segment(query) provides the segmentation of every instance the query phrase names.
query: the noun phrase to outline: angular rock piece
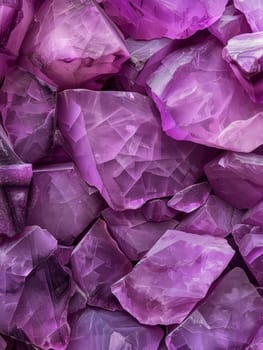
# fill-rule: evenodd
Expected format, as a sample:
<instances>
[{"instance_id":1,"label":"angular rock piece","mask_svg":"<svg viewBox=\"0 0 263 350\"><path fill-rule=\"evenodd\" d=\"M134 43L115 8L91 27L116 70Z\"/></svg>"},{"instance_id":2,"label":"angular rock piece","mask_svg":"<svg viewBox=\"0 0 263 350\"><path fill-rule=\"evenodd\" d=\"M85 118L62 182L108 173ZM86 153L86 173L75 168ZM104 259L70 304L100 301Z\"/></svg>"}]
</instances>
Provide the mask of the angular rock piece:
<instances>
[{"instance_id":1,"label":"angular rock piece","mask_svg":"<svg viewBox=\"0 0 263 350\"><path fill-rule=\"evenodd\" d=\"M251 33L243 34L236 36L229 40L226 46L223 50L223 57L230 65L235 75L252 100L256 102L263 103L263 81L262 77L263 67L263 51L262 46L263 36L263 32L256 33Z\"/></svg>"},{"instance_id":2,"label":"angular rock piece","mask_svg":"<svg viewBox=\"0 0 263 350\"><path fill-rule=\"evenodd\" d=\"M263 229L262 227L246 225L236 225L232 233L235 241L243 258L250 270L256 278L260 285L263 286Z\"/></svg>"},{"instance_id":3,"label":"angular rock piece","mask_svg":"<svg viewBox=\"0 0 263 350\"><path fill-rule=\"evenodd\" d=\"M263 14L263 3L259 0L234 0L234 6L244 14L253 32L257 32L263 30L263 24L262 20Z\"/></svg>"},{"instance_id":4,"label":"angular rock piece","mask_svg":"<svg viewBox=\"0 0 263 350\"><path fill-rule=\"evenodd\" d=\"M18 330L23 331L31 343L45 350L51 349L58 350L65 350L69 341L70 329L67 320L67 309L71 291L70 276L58 263L55 257L51 256L48 260L37 269L30 274L26 281L23 292L13 320Z\"/></svg>"},{"instance_id":5,"label":"angular rock piece","mask_svg":"<svg viewBox=\"0 0 263 350\"><path fill-rule=\"evenodd\" d=\"M20 156L23 161L33 163L38 161L49 153L52 145L55 128L55 93L46 85L39 81L31 74L21 69L17 68L8 73L1 89L3 93L1 97L3 105L1 110L4 126L17 154Z\"/></svg>"},{"instance_id":6,"label":"angular rock piece","mask_svg":"<svg viewBox=\"0 0 263 350\"><path fill-rule=\"evenodd\" d=\"M103 200L96 189L91 187L81 179L72 162L66 164L50 165L37 168L34 169L32 185L31 198L29 203L27 224L36 224L49 230L60 243L70 245L77 236L100 214L101 210L105 208L105 204Z\"/></svg>"},{"instance_id":7,"label":"angular rock piece","mask_svg":"<svg viewBox=\"0 0 263 350\"><path fill-rule=\"evenodd\" d=\"M129 54L119 33L96 3L92 0L76 0L72 1L58 0L47 0L42 5L36 15L33 23L26 37L21 50L21 64L29 71L36 76L52 85L53 84L60 89L85 87L96 88L101 86L104 78L119 71L123 62L128 59Z\"/></svg>"},{"instance_id":8,"label":"angular rock piece","mask_svg":"<svg viewBox=\"0 0 263 350\"><path fill-rule=\"evenodd\" d=\"M233 4L229 4L226 8L221 18L209 27L208 30L216 37L225 45L227 44L228 40L235 36L244 33L248 33L252 31L243 13L237 10Z\"/></svg>"},{"instance_id":9,"label":"angular rock piece","mask_svg":"<svg viewBox=\"0 0 263 350\"><path fill-rule=\"evenodd\" d=\"M245 154L229 152L225 152L210 162L205 167L205 172L208 178L210 184L217 195L236 208L243 209L251 208L263 199L263 156L253 153Z\"/></svg>"},{"instance_id":10,"label":"angular rock piece","mask_svg":"<svg viewBox=\"0 0 263 350\"><path fill-rule=\"evenodd\" d=\"M151 249L133 269L128 275L124 277L112 286L112 290L120 302L124 309L137 319L140 323L152 325L161 324L167 325L181 323L199 301L204 298L212 283L218 278L230 261L234 253L232 249L223 238L208 236L199 236L192 234L174 230L168 230L156 243Z\"/></svg>"},{"instance_id":11,"label":"angular rock piece","mask_svg":"<svg viewBox=\"0 0 263 350\"><path fill-rule=\"evenodd\" d=\"M106 222L112 235L119 245L122 250L130 260L135 261L139 260L158 240L167 230L175 228L178 223L176 220L172 220L161 222L148 222L141 209L135 210L128 210L120 212L115 211L110 208L107 208L101 213Z\"/></svg>"},{"instance_id":12,"label":"angular rock piece","mask_svg":"<svg viewBox=\"0 0 263 350\"><path fill-rule=\"evenodd\" d=\"M262 322L263 312L263 299L258 293L256 289L249 281L244 271L237 267L221 279L218 284L207 298L181 325L168 335L166 342L169 350L189 349L194 350L207 349L211 350L228 349L244 349L246 347Z\"/></svg>"},{"instance_id":13,"label":"angular rock piece","mask_svg":"<svg viewBox=\"0 0 263 350\"><path fill-rule=\"evenodd\" d=\"M176 48L177 43L170 39L164 38L153 40L134 40L130 38L126 39L126 44L131 57L127 62L125 62L122 68L116 77L116 81L124 91L133 91L142 93L146 94L146 83L149 77L159 66L162 60Z\"/></svg>"},{"instance_id":14,"label":"angular rock piece","mask_svg":"<svg viewBox=\"0 0 263 350\"><path fill-rule=\"evenodd\" d=\"M160 342L163 336L163 331L158 327L150 327L141 325L134 319L125 312L113 312L97 309L90 309L92 308L86 310L81 314L79 316L71 326L72 330L70 343L67 350L81 350L85 349L100 350L157 350Z\"/></svg>"},{"instance_id":15,"label":"angular rock piece","mask_svg":"<svg viewBox=\"0 0 263 350\"><path fill-rule=\"evenodd\" d=\"M147 221L157 222L161 222L170 220L175 218L177 211L171 208L167 205L168 203L168 199L163 199L159 198L161 199L155 199L148 202L143 206L141 210L143 215Z\"/></svg>"},{"instance_id":16,"label":"angular rock piece","mask_svg":"<svg viewBox=\"0 0 263 350\"><path fill-rule=\"evenodd\" d=\"M99 219L92 227L72 252L71 261L71 265L73 276L75 280L87 295L87 303L91 305L114 311L121 309L119 303L111 292L110 288L112 284L131 271L132 265L125 255L122 253L117 244L111 237L107 229L106 223L103 220Z\"/></svg>"},{"instance_id":17,"label":"angular rock piece","mask_svg":"<svg viewBox=\"0 0 263 350\"><path fill-rule=\"evenodd\" d=\"M243 215L242 219L242 223L257 226L263 226L263 201L260 201L259 203L250 209Z\"/></svg>"},{"instance_id":18,"label":"angular rock piece","mask_svg":"<svg viewBox=\"0 0 263 350\"><path fill-rule=\"evenodd\" d=\"M198 183L187 187L178 192L168 201L167 205L172 208L179 211L187 213L189 213L197 209L201 206L205 204L211 191L211 189L210 185L206 182L201 182L203 183Z\"/></svg>"},{"instance_id":19,"label":"angular rock piece","mask_svg":"<svg viewBox=\"0 0 263 350\"><path fill-rule=\"evenodd\" d=\"M150 1L132 0L103 0L103 6L106 12L121 29L126 34L135 39L142 39L146 40L165 37L176 39L181 39L189 37L199 30L209 27L214 22L221 17L228 0L223 0L219 2L212 2L209 0L200 0L196 2L189 0L181 0L177 1L169 0L154 0Z\"/></svg>"},{"instance_id":20,"label":"angular rock piece","mask_svg":"<svg viewBox=\"0 0 263 350\"><path fill-rule=\"evenodd\" d=\"M253 103L235 78L229 66L222 58L222 48L217 39L210 37L205 37L196 44L177 50L162 61L162 65L151 76L148 81L152 96L161 113L163 130L170 136L179 140L187 140L214 147L243 152L250 152L263 143L263 135L260 130L263 120L263 105Z\"/></svg>"},{"instance_id":21,"label":"angular rock piece","mask_svg":"<svg viewBox=\"0 0 263 350\"><path fill-rule=\"evenodd\" d=\"M67 90L59 93L58 104L58 117L61 132L68 144L73 159L77 165L83 178L90 184L98 188L102 195L111 207L116 210L135 209L141 206L148 200L172 195L175 191L193 183L199 178L203 171L203 166L212 155L214 151L191 143L176 142L163 133L160 126L159 116L150 100L146 97L137 93L105 91L100 92L85 90Z\"/></svg>"},{"instance_id":22,"label":"angular rock piece","mask_svg":"<svg viewBox=\"0 0 263 350\"><path fill-rule=\"evenodd\" d=\"M207 201L204 205L194 212L188 215L181 221L177 227L177 229L183 231L198 234L206 234L214 236L225 237L232 232L232 230L235 224L239 224L241 220L242 213L221 199L213 195L210 195Z\"/></svg>"},{"instance_id":23,"label":"angular rock piece","mask_svg":"<svg viewBox=\"0 0 263 350\"><path fill-rule=\"evenodd\" d=\"M22 294L26 278L38 264L47 258L51 253L55 251L57 247L57 243L55 239L48 231L36 226L25 227L24 232L14 239L7 241L0 245L0 283L1 287L0 294L0 331L6 334L13 330L14 324L12 320Z\"/></svg>"}]
</instances>

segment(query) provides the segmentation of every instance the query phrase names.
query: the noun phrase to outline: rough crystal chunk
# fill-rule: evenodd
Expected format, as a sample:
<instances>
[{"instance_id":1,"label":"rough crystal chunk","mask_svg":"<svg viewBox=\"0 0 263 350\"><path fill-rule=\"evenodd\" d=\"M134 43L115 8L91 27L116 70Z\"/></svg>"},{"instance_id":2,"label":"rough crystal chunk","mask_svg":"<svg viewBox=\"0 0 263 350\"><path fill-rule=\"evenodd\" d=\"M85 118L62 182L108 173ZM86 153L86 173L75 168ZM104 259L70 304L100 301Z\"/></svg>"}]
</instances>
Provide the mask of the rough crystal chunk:
<instances>
[{"instance_id":1,"label":"rough crystal chunk","mask_svg":"<svg viewBox=\"0 0 263 350\"><path fill-rule=\"evenodd\" d=\"M58 104L58 114L60 129L68 144L73 158L77 165L83 178L90 184L98 188L102 195L111 207L116 210L135 209L141 206L148 200L172 195L175 191L193 183L199 178L203 171L203 166L212 155L214 151L191 143L176 142L163 133L160 126L159 116L150 100L146 97L137 93L105 91L99 92L87 90L67 90L59 93Z\"/></svg>"},{"instance_id":2,"label":"rough crystal chunk","mask_svg":"<svg viewBox=\"0 0 263 350\"><path fill-rule=\"evenodd\" d=\"M257 226L263 226L263 201L260 201L259 203L250 209L243 215L242 219L242 223Z\"/></svg>"},{"instance_id":3,"label":"rough crystal chunk","mask_svg":"<svg viewBox=\"0 0 263 350\"><path fill-rule=\"evenodd\" d=\"M119 33L104 13L93 0L76 0L72 1L58 0L46 0L42 5L37 13L24 41L21 51L21 64L29 71L36 76L52 85L53 83L58 89L84 87L97 88L101 86L104 78L109 75L118 72L123 62L128 59L129 55L124 43Z\"/></svg>"},{"instance_id":4,"label":"rough crystal chunk","mask_svg":"<svg viewBox=\"0 0 263 350\"><path fill-rule=\"evenodd\" d=\"M254 153L246 154L226 152L221 155L210 162L205 167L205 171L211 186L216 194L234 207L241 209L251 208L263 199L263 156Z\"/></svg>"},{"instance_id":5,"label":"rough crystal chunk","mask_svg":"<svg viewBox=\"0 0 263 350\"><path fill-rule=\"evenodd\" d=\"M260 285L263 286L263 229L262 227L246 225L236 225L232 233L235 241L243 258L250 270L256 278Z\"/></svg>"},{"instance_id":6,"label":"rough crystal chunk","mask_svg":"<svg viewBox=\"0 0 263 350\"><path fill-rule=\"evenodd\" d=\"M157 350L160 342L163 336L163 331L158 327L152 327L140 325L139 323L130 316L124 312L113 312L96 309L87 309L81 314L79 316L71 326L72 328L71 340L67 350L81 350L85 349L100 350Z\"/></svg>"},{"instance_id":7,"label":"rough crystal chunk","mask_svg":"<svg viewBox=\"0 0 263 350\"><path fill-rule=\"evenodd\" d=\"M230 65L235 75L245 90L253 101L263 103L263 82L262 78L263 64L263 51L262 46L263 36L263 32L259 32L257 33L251 33L243 34L236 36L229 40L226 46L223 51L223 57Z\"/></svg>"},{"instance_id":8,"label":"rough crystal chunk","mask_svg":"<svg viewBox=\"0 0 263 350\"><path fill-rule=\"evenodd\" d=\"M244 14L253 32L257 32L263 30L263 23L262 19L263 15L263 4L261 0L234 0L234 6Z\"/></svg>"},{"instance_id":9,"label":"rough crystal chunk","mask_svg":"<svg viewBox=\"0 0 263 350\"><path fill-rule=\"evenodd\" d=\"M26 280L22 295L16 310L13 321L16 326L16 329L24 333L31 343L44 350L54 349L55 350L65 350L69 341L70 329L67 320L67 309L71 291L70 276L58 263L55 257L51 256L48 260L30 274Z\"/></svg>"},{"instance_id":10,"label":"rough crystal chunk","mask_svg":"<svg viewBox=\"0 0 263 350\"><path fill-rule=\"evenodd\" d=\"M152 74L148 81L152 96L161 113L163 130L171 137L181 140L187 140L214 147L243 152L250 152L263 143L263 135L260 130L263 120L263 105L253 103L234 76L229 65L222 59L222 47L216 38L204 37L195 44L177 50L162 61L162 65Z\"/></svg>"},{"instance_id":11,"label":"rough crystal chunk","mask_svg":"<svg viewBox=\"0 0 263 350\"><path fill-rule=\"evenodd\" d=\"M213 24L208 28L211 33L216 37L225 45L227 44L228 40L235 36L243 33L247 33L251 32L250 26L248 24L244 14L237 10L233 4L229 4L226 8L223 14L220 19Z\"/></svg>"},{"instance_id":12,"label":"rough crystal chunk","mask_svg":"<svg viewBox=\"0 0 263 350\"><path fill-rule=\"evenodd\" d=\"M53 137L55 129L55 115L54 111L55 105L55 94L48 86L39 81L31 74L21 69L17 68L7 74L3 85L1 89L3 93L1 96L2 102L2 107L1 112L5 129L7 132L16 152L24 162L35 162L47 155L51 148L53 141Z\"/></svg>"},{"instance_id":13,"label":"rough crystal chunk","mask_svg":"<svg viewBox=\"0 0 263 350\"><path fill-rule=\"evenodd\" d=\"M97 217L105 206L104 202L96 189L91 187L85 182L81 178L71 162L66 164L50 165L36 168L34 169L30 202L29 203L28 216L27 220L28 224L36 224L49 230L61 244L71 244L76 237Z\"/></svg>"},{"instance_id":14,"label":"rough crystal chunk","mask_svg":"<svg viewBox=\"0 0 263 350\"><path fill-rule=\"evenodd\" d=\"M36 226L32 226L30 227L26 227L22 234L21 234L14 239L6 241L0 245L0 283L1 287L0 294L0 330L4 333L8 333L12 330L14 325L12 320L21 296L23 292L26 277L31 273L34 268L56 250L57 246L57 243L55 239L48 231Z\"/></svg>"},{"instance_id":15,"label":"rough crystal chunk","mask_svg":"<svg viewBox=\"0 0 263 350\"><path fill-rule=\"evenodd\" d=\"M148 202L142 207L142 213L147 221L157 222L161 222L166 221L173 219L176 215L177 211L173 209L168 206L168 199L163 199L159 198L161 199L155 199Z\"/></svg>"},{"instance_id":16,"label":"rough crystal chunk","mask_svg":"<svg viewBox=\"0 0 263 350\"><path fill-rule=\"evenodd\" d=\"M176 229L188 232L198 234L206 234L214 236L225 237L230 234L234 225L240 223L241 219L242 213L221 199L213 195L210 195L207 201L204 205L194 212L188 215L181 221Z\"/></svg>"},{"instance_id":17,"label":"rough crystal chunk","mask_svg":"<svg viewBox=\"0 0 263 350\"><path fill-rule=\"evenodd\" d=\"M135 261L139 260L156 242L167 230L175 228L178 223L176 220L172 220L161 222L148 222L141 210L128 210L120 212L115 211L110 208L107 208L101 213L106 222L112 235L119 245L122 250L130 260Z\"/></svg>"},{"instance_id":18,"label":"rough crystal chunk","mask_svg":"<svg viewBox=\"0 0 263 350\"><path fill-rule=\"evenodd\" d=\"M263 299L258 293L256 289L249 281L244 271L236 267L224 277L219 282L204 302L178 327L168 335L166 342L169 350L174 350L189 349L194 350L207 349L211 350L228 349L239 350L246 349L255 333L262 322L263 312Z\"/></svg>"},{"instance_id":19,"label":"rough crystal chunk","mask_svg":"<svg viewBox=\"0 0 263 350\"><path fill-rule=\"evenodd\" d=\"M174 230L168 230L133 269L129 274L124 277L112 286L112 290L125 310L135 317L139 322L150 325L163 324L168 325L182 322L183 320L200 300L204 298L211 285L220 275L228 264L232 257L234 252L225 239L206 235L201 236Z\"/></svg>"},{"instance_id":20,"label":"rough crystal chunk","mask_svg":"<svg viewBox=\"0 0 263 350\"><path fill-rule=\"evenodd\" d=\"M103 220L99 219L92 227L72 252L71 265L74 279L77 282L87 295L87 303L91 305L101 307L110 310L116 310L121 309L118 302L112 293L110 288L112 284L131 271L132 265L125 255L122 253L117 244L111 237L107 229L106 223Z\"/></svg>"},{"instance_id":21,"label":"rough crystal chunk","mask_svg":"<svg viewBox=\"0 0 263 350\"><path fill-rule=\"evenodd\" d=\"M210 185L206 182L201 182L203 183L198 183L187 187L176 193L168 202L168 206L172 208L182 212L189 213L197 209L201 206L204 205L207 200L210 193L211 189Z\"/></svg>"},{"instance_id":22,"label":"rough crystal chunk","mask_svg":"<svg viewBox=\"0 0 263 350\"><path fill-rule=\"evenodd\" d=\"M224 0L216 2L209 0L200 0L194 2L190 0L154 0L150 1L132 0L103 0L102 2L106 12L121 29L126 34L135 39L143 39L148 40L150 39L166 37L174 39L180 39L189 37L199 30L206 28L216 21L222 14L228 1Z\"/></svg>"}]
</instances>

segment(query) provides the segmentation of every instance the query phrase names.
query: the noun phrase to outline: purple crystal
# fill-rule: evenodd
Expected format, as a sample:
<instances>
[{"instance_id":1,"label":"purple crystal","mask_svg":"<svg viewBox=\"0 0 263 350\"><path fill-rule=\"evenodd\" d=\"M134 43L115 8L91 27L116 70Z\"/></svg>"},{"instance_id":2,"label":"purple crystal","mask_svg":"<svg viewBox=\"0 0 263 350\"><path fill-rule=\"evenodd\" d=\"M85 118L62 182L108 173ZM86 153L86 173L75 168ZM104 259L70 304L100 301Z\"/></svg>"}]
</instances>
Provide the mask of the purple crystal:
<instances>
[{"instance_id":1,"label":"purple crystal","mask_svg":"<svg viewBox=\"0 0 263 350\"><path fill-rule=\"evenodd\" d=\"M263 286L263 228L261 227L246 225L236 225L232 233L239 250L247 265L261 286Z\"/></svg>"},{"instance_id":2,"label":"purple crystal","mask_svg":"<svg viewBox=\"0 0 263 350\"><path fill-rule=\"evenodd\" d=\"M4 126L17 154L26 162L35 162L44 157L49 152L52 145L55 128L55 117L54 113L55 103L55 94L48 86L39 81L32 75L19 68L17 68L8 73L1 89L3 92L2 98L3 104L1 112L3 119Z\"/></svg>"},{"instance_id":3,"label":"purple crystal","mask_svg":"<svg viewBox=\"0 0 263 350\"><path fill-rule=\"evenodd\" d=\"M104 202L96 189L91 187L82 180L72 163L51 165L34 169L31 196L28 212L27 224L36 224L49 230L61 244L71 244L76 237L99 215L101 210L105 207Z\"/></svg>"},{"instance_id":4,"label":"purple crystal","mask_svg":"<svg viewBox=\"0 0 263 350\"><path fill-rule=\"evenodd\" d=\"M0 336L0 350L5 350L6 348L6 343L4 339Z\"/></svg>"},{"instance_id":5,"label":"purple crystal","mask_svg":"<svg viewBox=\"0 0 263 350\"><path fill-rule=\"evenodd\" d=\"M168 206L174 209L182 212L189 213L197 209L201 206L204 205L207 200L211 190L211 188L207 182L201 182L203 183L198 183L187 187L176 193L168 202Z\"/></svg>"},{"instance_id":6,"label":"purple crystal","mask_svg":"<svg viewBox=\"0 0 263 350\"><path fill-rule=\"evenodd\" d=\"M160 342L163 336L163 331L158 327L152 327L140 325L137 321L124 312L113 312L97 309L87 309L81 314L79 316L72 325L72 329L71 340L67 349L68 350L82 350L86 349L99 350L157 350Z\"/></svg>"},{"instance_id":7,"label":"purple crystal","mask_svg":"<svg viewBox=\"0 0 263 350\"><path fill-rule=\"evenodd\" d=\"M157 222L161 222L170 220L174 218L178 212L168 207L168 199L163 199L159 198L161 199L155 199L148 202L142 207L142 213L147 221Z\"/></svg>"},{"instance_id":8,"label":"purple crystal","mask_svg":"<svg viewBox=\"0 0 263 350\"><path fill-rule=\"evenodd\" d=\"M262 78L263 64L263 53L262 48L263 32L259 32L257 33L249 33L236 36L229 40L226 46L223 51L223 56L225 60L229 63L235 75L252 100L256 102L263 103L263 82Z\"/></svg>"},{"instance_id":9,"label":"purple crystal","mask_svg":"<svg viewBox=\"0 0 263 350\"><path fill-rule=\"evenodd\" d=\"M69 264L72 252L74 248L75 247L71 246L58 245L58 247L54 254L56 257L60 265L64 266L68 264Z\"/></svg>"},{"instance_id":10,"label":"purple crystal","mask_svg":"<svg viewBox=\"0 0 263 350\"><path fill-rule=\"evenodd\" d=\"M178 223L176 220L172 220L161 222L148 222L141 209L135 210L128 210L120 212L115 211L110 208L107 208L101 213L106 222L112 235L119 245L122 250L130 260L135 261L139 260L156 242L167 230L175 228Z\"/></svg>"},{"instance_id":11,"label":"purple crystal","mask_svg":"<svg viewBox=\"0 0 263 350\"><path fill-rule=\"evenodd\" d=\"M72 280L72 295L69 302L68 311L69 315L73 314L85 309L87 305L87 297L84 291Z\"/></svg>"},{"instance_id":12,"label":"purple crystal","mask_svg":"<svg viewBox=\"0 0 263 350\"><path fill-rule=\"evenodd\" d=\"M250 344L245 350L262 350L263 346L263 325L260 326L260 327L253 338Z\"/></svg>"},{"instance_id":13,"label":"purple crystal","mask_svg":"<svg viewBox=\"0 0 263 350\"><path fill-rule=\"evenodd\" d=\"M143 93L145 93L146 83L151 74L158 68L162 60L175 49L177 42L171 40L166 38L145 41L141 40L140 41L129 38L125 41L131 57L127 62L125 62L122 68L118 74L116 78L117 83L123 90L128 91L133 91Z\"/></svg>"},{"instance_id":14,"label":"purple crystal","mask_svg":"<svg viewBox=\"0 0 263 350\"><path fill-rule=\"evenodd\" d=\"M258 293L256 289L249 281L244 271L236 267L224 277L222 279L203 303L177 328L168 335L166 342L169 350L189 349L194 350L207 349L211 350L228 349L238 350L245 349L245 346L249 344L251 338L255 333L262 322L263 314L263 299Z\"/></svg>"},{"instance_id":15,"label":"purple crystal","mask_svg":"<svg viewBox=\"0 0 263 350\"><path fill-rule=\"evenodd\" d=\"M67 90L59 94L58 103L58 116L60 129L70 148L73 159L76 163L83 178L90 184L98 188L102 195L111 207L116 210L135 209L141 206L148 200L172 195L175 191L193 183L199 178L203 171L203 166L212 155L213 151L206 148L189 143L176 142L164 134L160 127L159 116L150 100L146 97L137 93L105 91L100 92L85 90Z\"/></svg>"},{"instance_id":16,"label":"purple crystal","mask_svg":"<svg viewBox=\"0 0 263 350\"><path fill-rule=\"evenodd\" d=\"M254 153L246 154L226 152L213 160L205 166L205 171L211 186L216 194L234 207L241 209L251 208L263 199L263 156Z\"/></svg>"},{"instance_id":17,"label":"purple crystal","mask_svg":"<svg viewBox=\"0 0 263 350\"><path fill-rule=\"evenodd\" d=\"M214 236L225 237L230 234L234 225L241 222L241 213L230 205L221 199L213 195L210 195L207 201L204 205L194 212L188 215L181 221L176 229L188 232L198 234L206 234Z\"/></svg>"},{"instance_id":18,"label":"purple crystal","mask_svg":"<svg viewBox=\"0 0 263 350\"><path fill-rule=\"evenodd\" d=\"M261 127L263 120L262 105L253 103L233 75L229 66L222 58L222 47L216 38L209 37L202 37L197 44L178 49L162 61L162 65L153 73L148 81L152 96L161 113L163 130L170 136L179 140L188 140L209 146L244 152L250 152L263 143L263 135L261 131Z\"/></svg>"},{"instance_id":19,"label":"purple crystal","mask_svg":"<svg viewBox=\"0 0 263 350\"><path fill-rule=\"evenodd\" d=\"M221 17L228 0L213 2L210 0L200 0L196 2L189 0L154 0L150 1L132 0L103 0L103 5L107 13L125 34L135 39L143 39L148 40L150 39L166 37L174 39L180 39L189 37L199 30L209 27L213 23Z\"/></svg>"},{"instance_id":20,"label":"purple crystal","mask_svg":"<svg viewBox=\"0 0 263 350\"><path fill-rule=\"evenodd\" d=\"M131 271L132 265L125 255L121 252L116 242L111 237L108 231L106 224L103 220L99 219L92 227L72 252L71 263L72 272L75 280L87 295L87 303L91 305L114 311L120 309L121 309L118 302L111 292L110 288L112 284Z\"/></svg>"},{"instance_id":21,"label":"purple crystal","mask_svg":"<svg viewBox=\"0 0 263 350\"><path fill-rule=\"evenodd\" d=\"M26 278L36 266L49 256L57 247L56 239L47 231L35 226L25 227L25 231L14 239L5 242L0 245L0 283L1 287L0 294L0 332L9 333L13 328L14 324L12 320L22 294Z\"/></svg>"},{"instance_id":22,"label":"purple crystal","mask_svg":"<svg viewBox=\"0 0 263 350\"><path fill-rule=\"evenodd\" d=\"M50 257L45 263L31 273L26 280L22 295L19 301L13 321L17 329L24 332L24 333L31 343L39 347L44 350L52 349L57 350L65 350L69 341L70 329L67 320L67 309L71 290L69 274L60 266L54 257Z\"/></svg>"},{"instance_id":23,"label":"purple crystal","mask_svg":"<svg viewBox=\"0 0 263 350\"><path fill-rule=\"evenodd\" d=\"M234 6L244 14L253 32L257 32L263 30L263 24L262 20L263 12L263 4L261 0L233 0L234 4Z\"/></svg>"},{"instance_id":24,"label":"purple crystal","mask_svg":"<svg viewBox=\"0 0 263 350\"><path fill-rule=\"evenodd\" d=\"M70 88L85 87L97 88L101 86L105 77L110 75L119 71L123 62L127 60L129 55L124 43L119 33L96 3L92 0L77 0L73 1L57 0L46 0L39 9L23 43L21 54L21 65L34 74L51 85L53 84L60 89Z\"/></svg>"},{"instance_id":25,"label":"purple crystal","mask_svg":"<svg viewBox=\"0 0 263 350\"><path fill-rule=\"evenodd\" d=\"M210 286L220 275L231 259L234 253L232 249L223 238L209 236L207 235L201 236L174 230L168 230L155 244L133 269L129 274L124 277L112 286L112 291L119 300L123 308L136 318L139 322L150 325L163 324L169 325L182 322L183 320L200 300L204 298Z\"/></svg>"},{"instance_id":26,"label":"purple crystal","mask_svg":"<svg viewBox=\"0 0 263 350\"><path fill-rule=\"evenodd\" d=\"M263 226L263 200L256 205L247 211L242 218L242 223L252 225L258 226L256 225Z\"/></svg>"},{"instance_id":27,"label":"purple crystal","mask_svg":"<svg viewBox=\"0 0 263 350\"><path fill-rule=\"evenodd\" d=\"M243 13L242 13L235 8L233 4L229 4L226 8L223 14L220 19L213 24L208 28L211 33L216 37L225 45L227 44L228 40L237 35L250 32L251 30Z\"/></svg>"}]
</instances>

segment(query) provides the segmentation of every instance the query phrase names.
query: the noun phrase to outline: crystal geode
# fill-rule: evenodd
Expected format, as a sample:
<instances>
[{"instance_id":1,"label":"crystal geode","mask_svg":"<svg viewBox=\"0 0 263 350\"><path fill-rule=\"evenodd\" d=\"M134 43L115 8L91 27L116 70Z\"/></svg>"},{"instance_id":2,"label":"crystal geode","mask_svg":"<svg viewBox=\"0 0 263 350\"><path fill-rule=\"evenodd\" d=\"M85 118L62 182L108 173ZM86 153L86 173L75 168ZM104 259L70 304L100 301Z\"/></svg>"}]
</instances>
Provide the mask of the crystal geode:
<instances>
[{"instance_id":1,"label":"crystal geode","mask_svg":"<svg viewBox=\"0 0 263 350\"><path fill-rule=\"evenodd\" d=\"M182 322L184 318L188 315L198 302L204 298L208 290L214 281L219 277L230 261L233 256L234 252L225 239L206 235L200 236L176 230L168 230L155 244L133 269L132 271L117 282L112 287L112 292L118 299L123 308L138 320L141 324L155 325L159 324L170 325Z\"/></svg>"},{"instance_id":2,"label":"crystal geode","mask_svg":"<svg viewBox=\"0 0 263 350\"><path fill-rule=\"evenodd\" d=\"M119 71L123 62L127 60L129 55L119 31L117 30L97 4L92 0L76 0L72 1L58 0L46 0L35 15L34 20L23 43L21 51L20 62L23 67L39 78L60 89L85 87L98 88L102 86L104 78Z\"/></svg>"},{"instance_id":3,"label":"crystal geode","mask_svg":"<svg viewBox=\"0 0 263 350\"><path fill-rule=\"evenodd\" d=\"M78 167L83 178L91 185L96 187L110 206L116 210L135 209L141 206L148 200L173 195L175 191L194 183L203 174L203 166L216 153L212 150L190 143L174 141L162 132L158 113L155 109L149 98L138 93L106 91L99 92L88 90L67 90L60 93L58 99L58 117L60 129L68 145L72 158Z\"/></svg>"},{"instance_id":4,"label":"crystal geode","mask_svg":"<svg viewBox=\"0 0 263 350\"><path fill-rule=\"evenodd\" d=\"M218 40L209 36L202 36L199 42L179 49L163 60L161 65L149 78L148 83L152 97L161 113L163 130L171 137L178 140L187 140L209 146L242 152L251 152L263 143L263 135L260 130L263 120L263 106L252 102L233 74L230 67L222 58L222 47Z\"/></svg>"}]
</instances>

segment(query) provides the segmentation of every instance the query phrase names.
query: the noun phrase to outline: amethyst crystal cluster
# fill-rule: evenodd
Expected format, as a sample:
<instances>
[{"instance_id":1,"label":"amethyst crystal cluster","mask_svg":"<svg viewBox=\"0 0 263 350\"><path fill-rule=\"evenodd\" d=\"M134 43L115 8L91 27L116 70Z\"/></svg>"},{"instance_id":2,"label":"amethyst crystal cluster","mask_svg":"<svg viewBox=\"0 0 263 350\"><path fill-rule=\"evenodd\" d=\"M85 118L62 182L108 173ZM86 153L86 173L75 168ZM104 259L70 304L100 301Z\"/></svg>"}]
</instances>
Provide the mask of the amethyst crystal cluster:
<instances>
[{"instance_id":1,"label":"amethyst crystal cluster","mask_svg":"<svg viewBox=\"0 0 263 350\"><path fill-rule=\"evenodd\" d=\"M0 334L0 350L263 350L263 14L263 0L0 0Z\"/></svg>"}]
</instances>

